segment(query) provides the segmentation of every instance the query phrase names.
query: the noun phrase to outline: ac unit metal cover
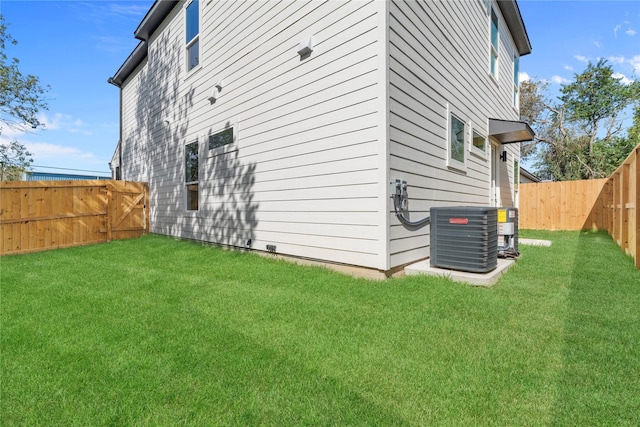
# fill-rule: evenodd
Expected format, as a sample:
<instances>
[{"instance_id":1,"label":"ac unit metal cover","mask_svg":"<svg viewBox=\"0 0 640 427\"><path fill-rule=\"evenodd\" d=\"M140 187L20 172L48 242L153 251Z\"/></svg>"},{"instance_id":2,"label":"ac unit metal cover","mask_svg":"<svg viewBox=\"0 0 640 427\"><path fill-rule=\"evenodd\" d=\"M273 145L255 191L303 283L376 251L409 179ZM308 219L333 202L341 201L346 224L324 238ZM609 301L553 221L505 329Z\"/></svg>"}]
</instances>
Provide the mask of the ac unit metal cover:
<instances>
[{"instance_id":1,"label":"ac unit metal cover","mask_svg":"<svg viewBox=\"0 0 640 427\"><path fill-rule=\"evenodd\" d=\"M430 256L430 266L462 271L483 273L491 271L497 267L497 250L498 244L497 221L497 208L491 207L439 207L431 209Z\"/></svg>"}]
</instances>

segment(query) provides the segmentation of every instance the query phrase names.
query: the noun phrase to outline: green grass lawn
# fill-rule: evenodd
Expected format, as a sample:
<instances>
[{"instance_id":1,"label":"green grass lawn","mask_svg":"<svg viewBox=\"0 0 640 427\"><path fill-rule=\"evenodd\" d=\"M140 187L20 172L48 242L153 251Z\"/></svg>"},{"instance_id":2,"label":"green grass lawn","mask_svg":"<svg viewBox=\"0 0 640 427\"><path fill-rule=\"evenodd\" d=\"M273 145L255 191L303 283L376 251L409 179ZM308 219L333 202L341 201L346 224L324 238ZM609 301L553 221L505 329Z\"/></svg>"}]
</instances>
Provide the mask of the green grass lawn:
<instances>
[{"instance_id":1,"label":"green grass lawn","mask_svg":"<svg viewBox=\"0 0 640 427\"><path fill-rule=\"evenodd\" d=\"M552 239L552 247L521 247L522 257L493 288L478 288L438 278L409 277L380 281L357 279L319 268L303 267L254 255L224 250L158 236L41 253L0 258L0 425L172 425L510 425L638 425L640 418L640 273L605 233L523 231L522 237Z\"/></svg>"}]
</instances>

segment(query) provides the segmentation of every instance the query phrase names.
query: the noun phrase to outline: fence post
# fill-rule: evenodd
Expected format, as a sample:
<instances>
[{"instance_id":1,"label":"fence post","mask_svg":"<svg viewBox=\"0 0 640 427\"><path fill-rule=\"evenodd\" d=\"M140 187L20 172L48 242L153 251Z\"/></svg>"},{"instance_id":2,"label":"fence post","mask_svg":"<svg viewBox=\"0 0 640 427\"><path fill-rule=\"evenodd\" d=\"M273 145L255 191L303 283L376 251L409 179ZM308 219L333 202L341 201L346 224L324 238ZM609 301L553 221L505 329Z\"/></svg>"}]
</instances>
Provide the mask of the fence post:
<instances>
[{"instance_id":1,"label":"fence post","mask_svg":"<svg viewBox=\"0 0 640 427\"><path fill-rule=\"evenodd\" d=\"M630 164L623 164L620 170L620 242L620 246L625 252L628 248L629 228L629 208L628 204L629 200L629 187L630 183L629 178L629 174Z\"/></svg>"},{"instance_id":2,"label":"fence post","mask_svg":"<svg viewBox=\"0 0 640 427\"><path fill-rule=\"evenodd\" d=\"M636 268L640 268L640 145L634 151L634 158L632 162L635 176L630 179L635 179L635 193L632 197L635 208L635 227L634 234L635 248L632 248Z\"/></svg>"},{"instance_id":3,"label":"fence post","mask_svg":"<svg viewBox=\"0 0 640 427\"><path fill-rule=\"evenodd\" d=\"M112 213L111 215L112 207L112 186L108 181L106 184L107 196L106 216L107 238L107 242L112 242Z\"/></svg>"}]
</instances>

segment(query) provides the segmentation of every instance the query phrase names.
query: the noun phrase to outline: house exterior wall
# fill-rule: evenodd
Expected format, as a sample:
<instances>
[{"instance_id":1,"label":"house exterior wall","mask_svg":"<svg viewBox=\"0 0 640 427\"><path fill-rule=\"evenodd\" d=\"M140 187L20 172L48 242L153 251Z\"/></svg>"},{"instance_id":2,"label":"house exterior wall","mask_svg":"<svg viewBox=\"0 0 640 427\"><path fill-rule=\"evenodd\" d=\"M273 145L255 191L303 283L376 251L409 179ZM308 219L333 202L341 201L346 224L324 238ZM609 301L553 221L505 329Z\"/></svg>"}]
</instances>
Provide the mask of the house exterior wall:
<instances>
[{"instance_id":1,"label":"house exterior wall","mask_svg":"<svg viewBox=\"0 0 640 427\"><path fill-rule=\"evenodd\" d=\"M251 239L251 248L265 250L267 245L274 245L278 253L362 266L383 270L387 268L386 246L387 214L380 209L386 195L379 190L387 172L383 169L386 143L385 111L380 110L380 95L386 88L380 61L385 61L379 21L385 19L383 2L246 2L200 1L199 66L187 73L185 61L185 3L180 2L149 39L148 58L122 84L122 179L148 181L150 188L150 209L152 232L242 247ZM186 210L185 145L197 141L199 149L199 210ZM208 137L230 126L234 128L235 143L209 150ZM315 44L312 54L303 60L296 52L300 39L313 33ZM207 100L216 82L225 82L214 104Z\"/></svg>"},{"instance_id":2,"label":"house exterior wall","mask_svg":"<svg viewBox=\"0 0 640 427\"><path fill-rule=\"evenodd\" d=\"M519 161L519 144L499 145L488 138L489 119L518 120L519 113L513 102L513 59L517 49L497 4L491 0L447 1L359 1L233 2L200 0L199 65L187 72L185 13L191 0L180 1L147 40L147 57L121 83L121 142L112 166L120 165L123 179L149 182L151 232L265 251L274 246L277 253L387 271L429 256L429 226L413 231L400 224L393 211L390 180L400 179L408 182L407 215L414 221L427 216L433 206L488 205L517 206L517 195L513 184L514 162ZM187 143L198 145L198 210L188 210L185 159ZM464 163L451 161L449 151L450 118L452 114L465 123ZM490 75L491 9L498 15L499 47L497 79ZM232 127L235 142L209 149L209 136ZM314 38L314 51L307 57L298 56L298 41L311 34ZM487 138L484 151L471 145L474 132ZM507 162L496 160L501 150L507 150ZM215 100L209 100L217 83L220 87ZM492 191L492 177L497 177L497 191Z\"/></svg>"},{"instance_id":3,"label":"house exterior wall","mask_svg":"<svg viewBox=\"0 0 640 427\"><path fill-rule=\"evenodd\" d=\"M390 179L407 180L409 200L407 208L412 221L428 216L433 206L491 205L491 148L489 139L484 152L471 145L473 130L487 137L489 118L518 120L518 111L513 105L513 57L517 50L496 4L490 1L391 1L389 5L389 32L390 162ZM413 231L400 224L393 212L393 206L389 203L390 242L389 253L391 268L429 256L429 226ZM508 161L493 163L498 168L500 195L498 204L512 207L515 203L513 183L513 161L519 159L519 143L495 148L508 151ZM448 149L449 127L451 113L466 124L464 164L450 161ZM490 60L491 10L492 6L499 16L499 67L497 79L490 75Z\"/></svg>"}]
</instances>

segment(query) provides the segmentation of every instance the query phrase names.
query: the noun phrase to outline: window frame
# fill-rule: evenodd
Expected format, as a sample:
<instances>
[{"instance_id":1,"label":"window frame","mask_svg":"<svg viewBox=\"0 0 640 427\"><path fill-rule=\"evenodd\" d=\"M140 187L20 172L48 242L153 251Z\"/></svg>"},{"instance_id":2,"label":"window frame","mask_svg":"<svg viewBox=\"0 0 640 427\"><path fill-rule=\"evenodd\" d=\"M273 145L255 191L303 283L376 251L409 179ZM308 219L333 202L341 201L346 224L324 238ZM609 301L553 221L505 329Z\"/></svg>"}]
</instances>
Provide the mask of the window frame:
<instances>
[{"instance_id":1,"label":"window frame","mask_svg":"<svg viewBox=\"0 0 640 427\"><path fill-rule=\"evenodd\" d=\"M489 143L488 137L482 132L478 129L472 126L471 125L470 134L471 134L469 144L469 149L470 153L475 155L487 161L487 150ZM474 144L475 138L476 140L476 135L484 141L484 147L485 148L481 149Z\"/></svg>"},{"instance_id":2,"label":"window frame","mask_svg":"<svg viewBox=\"0 0 640 427\"><path fill-rule=\"evenodd\" d=\"M489 39L490 43L490 51L489 74L498 81L499 71L499 56L500 34L500 19L498 15L495 10L495 6L492 6L490 12L489 26L490 28L490 35ZM495 46L494 43L494 23L495 25ZM493 21L495 16L495 22Z\"/></svg>"},{"instance_id":3,"label":"window frame","mask_svg":"<svg viewBox=\"0 0 640 427\"><path fill-rule=\"evenodd\" d=\"M186 212L198 212L200 205L199 201L200 193L199 183L200 179L200 147L199 138L194 138L196 140L190 139L191 142L183 143L184 151L183 149L184 173L184 204ZM189 168L188 147L196 144L196 180L188 179L193 178L193 174L189 177L188 168ZM196 186L196 191L195 210L190 203L190 189L189 187L194 185Z\"/></svg>"},{"instance_id":4,"label":"window frame","mask_svg":"<svg viewBox=\"0 0 640 427\"><path fill-rule=\"evenodd\" d=\"M446 142L447 146L447 167L466 173L467 165L467 157L466 153L467 149L469 128L469 124L466 120L462 119L462 115L460 114L454 109L449 106L447 109ZM462 148L461 152L463 157L462 161L453 157L453 139L451 138L453 129L453 118L462 124L463 128L462 135L463 135Z\"/></svg>"},{"instance_id":5,"label":"window frame","mask_svg":"<svg viewBox=\"0 0 640 427\"><path fill-rule=\"evenodd\" d=\"M520 57L516 54L514 54L513 67L513 107L517 110L519 110L519 93L520 95L519 86L519 63Z\"/></svg>"},{"instance_id":6,"label":"window frame","mask_svg":"<svg viewBox=\"0 0 640 427\"><path fill-rule=\"evenodd\" d=\"M186 3L184 8L185 36L185 69L187 74L190 74L201 68L202 64L200 43L201 23L200 0L191 0ZM192 38L188 39L187 38L189 34L189 8L195 4L197 8L197 33ZM191 66L190 54L192 49L195 45L197 48L197 63Z\"/></svg>"},{"instance_id":7,"label":"window frame","mask_svg":"<svg viewBox=\"0 0 640 427\"><path fill-rule=\"evenodd\" d=\"M207 158L213 157L230 152L237 151L237 147L239 131L238 121L232 122L228 120L224 126L212 127L216 131L211 131L205 135L205 147L207 151ZM233 133L233 137L232 142L213 147L210 146L210 137L229 130L232 129Z\"/></svg>"}]
</instances>

